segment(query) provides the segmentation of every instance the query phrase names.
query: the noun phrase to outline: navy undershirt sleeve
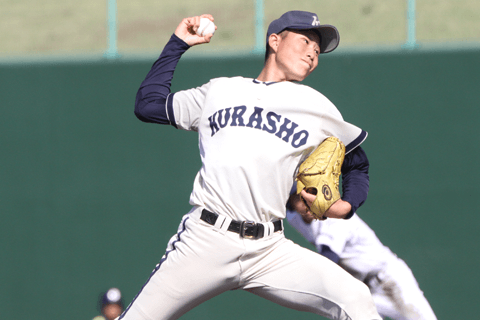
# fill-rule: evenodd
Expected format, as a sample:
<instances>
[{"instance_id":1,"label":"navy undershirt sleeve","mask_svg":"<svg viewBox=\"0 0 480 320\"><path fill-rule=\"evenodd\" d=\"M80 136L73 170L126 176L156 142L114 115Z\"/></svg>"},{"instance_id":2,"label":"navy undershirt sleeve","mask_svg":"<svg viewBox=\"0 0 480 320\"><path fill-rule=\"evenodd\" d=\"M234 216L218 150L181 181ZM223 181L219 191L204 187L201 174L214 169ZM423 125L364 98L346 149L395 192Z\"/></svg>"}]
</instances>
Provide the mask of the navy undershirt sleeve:
<instances>
[{"instance_id":1,"label":"navy undershirt sleeve","mask_svg":"<svg viewBox=\"0 0 480 320\"><path fill-rule=\"evenodd\" d=\"M174 34L173 34L168 42L165 46L160 56L153 65L151 69L142 83L137 93L134 112L138 119L145 122L164 124L170 124L176 127L175 121L172 111L167 109L167 99L170 92L171 83L176 66L182 55L182 54L191 47ZM171 104L169 100L170 109Z\"/></svg>"},{"instance_id":2,"label":"navy undershirt sleeve","mask_svg":"<svg viewBox=\"0 0 480 320\"><path fill-rule=\"evenodd\" d=\"M346 155L342 167L342 200L349 202L351 204L352 208L351 212L344 218L348 220L365 201L367 197L369 188L369 161L363 149L359 146Z\"/></svg>"},{"instance_id":3,"label":"navy undershirt sleeve","mask_svg":"<svg viewBox=\"0 0 480 320\"><path fill-rule=\"evenodd\" d=\"M329 246L325 245L320 245L319 250L318 250L320 254L326 257L337 264L340 259L339 256L334 252L333 252Z\"/></svg>"}]
</instances>

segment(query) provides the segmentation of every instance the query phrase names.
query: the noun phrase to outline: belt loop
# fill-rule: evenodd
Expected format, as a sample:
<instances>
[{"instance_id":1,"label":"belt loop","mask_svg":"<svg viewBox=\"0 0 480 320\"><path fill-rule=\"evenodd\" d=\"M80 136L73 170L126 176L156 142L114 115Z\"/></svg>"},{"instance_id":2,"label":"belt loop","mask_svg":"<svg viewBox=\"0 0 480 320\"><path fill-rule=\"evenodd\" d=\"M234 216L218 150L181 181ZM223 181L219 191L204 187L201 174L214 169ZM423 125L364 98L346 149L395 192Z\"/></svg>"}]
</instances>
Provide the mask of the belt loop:
<instances>
[{"instance_id":1,"label":"belt loop","mask_svg":"<svg viewBox=\"0 0 480 320\"><path fill-rule=\"evenodd\" d=\"M230 217L224 215L223 224L218 227L219 228L218 231L223 235L227 232L228 228L229 227L232 220ZM215 225L216 227L218 226L216 225Z\"/></svg>"},{"instance_id":2,"label":"belt loop","mask_svg":"<svg viewBox=\"0 0 480 320\"><path fill-rule=\"evenodd\" d=\"M215 228L220 229L221 229L222 226L224 222L226 217L224 216L222 216L218 215L214 225Z\"/></svg>"},{"instance_id":3,"label":"belt loop","mask_svg":"<svg viewBox=\"0 0 480 320\"><path fill-rule=\"evenodd\" d=\"M275 226L273 222L269 222L268 225L269 223L270 235L271 235L275 233Z\"/></svg>"},{"instance_id":4,"label":"belt loop","mask_svg":"<svg viewBox=\"0 0 480 320\"><path fill-rule=\"evenodd\" d=\"M265 237L270 236L273 232L273 223L269 222L265 223L262 223L264 227L264 235Z\"/></svg>"}]
</instances>

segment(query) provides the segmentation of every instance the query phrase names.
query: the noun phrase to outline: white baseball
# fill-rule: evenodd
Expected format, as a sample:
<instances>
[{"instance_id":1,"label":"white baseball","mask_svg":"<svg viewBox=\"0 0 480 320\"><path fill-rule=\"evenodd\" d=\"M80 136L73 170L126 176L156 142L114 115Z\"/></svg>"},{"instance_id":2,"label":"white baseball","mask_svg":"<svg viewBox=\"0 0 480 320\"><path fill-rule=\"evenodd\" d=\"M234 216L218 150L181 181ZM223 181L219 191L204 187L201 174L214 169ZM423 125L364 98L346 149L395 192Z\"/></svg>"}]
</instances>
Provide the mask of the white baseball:
<instances>
[{"instance_id":1,"label":"white baseball","mask_svg":"<svg viewBox=\"0 0 480 320\"><path fill-rule=\"evenodd\" d=\"M215 30L215 26L213 22L207 18L201 18L199 27L196 32L199 36L205 36L208 34L214 34Z\"/></svg>"}]
</instances>

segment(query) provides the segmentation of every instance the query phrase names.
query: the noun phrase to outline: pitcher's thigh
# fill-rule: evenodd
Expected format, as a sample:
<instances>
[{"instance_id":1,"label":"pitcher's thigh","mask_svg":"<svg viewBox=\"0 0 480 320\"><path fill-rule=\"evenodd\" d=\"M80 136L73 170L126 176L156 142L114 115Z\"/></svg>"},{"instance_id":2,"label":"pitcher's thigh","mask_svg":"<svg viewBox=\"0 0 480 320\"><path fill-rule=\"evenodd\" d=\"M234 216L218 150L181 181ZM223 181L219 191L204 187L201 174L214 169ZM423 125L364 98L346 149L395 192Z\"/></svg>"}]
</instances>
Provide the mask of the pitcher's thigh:
<instances>
[{"instance_id":1,"label":"pitcher's thigh","mask_svg":"<svg viewBox=\"0 0 480 320\"><path fill-rule=\"evenodd\" d=\"M274 255L269 258L274 266L270 272L262 274L245 287L253 293L283 306L297 310L310 312L333 319L341 319L366 320L381 319L377 312L372 298L367 286L353 277L336 264L317 253L299 246L288 240L283 244L281 249L277 248Z\"/></svg>"},{"instance_id":2,"label":"pitcher's thigh","mask_svg":"<svg viewBox=\"0 0 480 320\"><path fill-rule=\"evenodd\" d=\"M190 220L185 224L185 230L179 233L172 250L163 258L137 296L120 319L125 320L140 320L144 319L153 320L166 320L177 319L189 310L223 292L232 289L234 284L230 280L238 271L238 266L229 262L229 254L234 254L235 248L228 245L228 239L216 232ZM224 242L230 248L230 252L221 249Z\"/></svg>"},{"instance_id":3,"label":"pitcher's thigh","mask_svg":"<svg viewBox=\"0 0 480 320\"><path fill-rule=\"evenodd\" d=\"M172 273L167 270L162 270L162 265L160 269L153 274L129 307L122 319L127 320L139 320L146 319L170 320L177 319L196 306L227 290L220 285L216 287L210 286L199 285L198 277L188 275L176 272Z\"/></svg>"}]
</instances>

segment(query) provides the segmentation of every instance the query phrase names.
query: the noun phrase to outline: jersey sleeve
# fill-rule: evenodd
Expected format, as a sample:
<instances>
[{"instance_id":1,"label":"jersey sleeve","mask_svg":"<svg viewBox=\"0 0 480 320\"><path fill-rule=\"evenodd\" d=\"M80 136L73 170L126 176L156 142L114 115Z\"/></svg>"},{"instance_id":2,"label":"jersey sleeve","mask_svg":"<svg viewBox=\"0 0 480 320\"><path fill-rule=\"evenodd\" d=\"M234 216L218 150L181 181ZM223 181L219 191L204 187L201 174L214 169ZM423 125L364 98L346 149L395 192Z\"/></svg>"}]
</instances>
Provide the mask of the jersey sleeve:
<instances>
[{"instance_id":1,"label":"jersey sleeve","mask_svg":"<svg viewBox=\"0 0 480 320\"><path fill-rule=\"evenodd\" d=\"M345 159L342 168L342 200L349 202L353 208L344 219L350 219L355 212L365 201L367 197L369 186L369 174L368 176L369 163L365 153L360 145L367 138L367 132L356 126L345 121L340 113L333 103L330 102L327 98L320 94L320 101L324 107L325 112L322 115L323 122L320 126L325 136L333 136L339 138L345 145Z\"/></svg>"},{"instance_id":2,"label":"jersey sleeve","mask_svg":"<svg viewBox=\"0 0 480 320\"><path fill-rule=\"evenodd\" d=\"M186 90L176 92L169 95L167 101L167 109L170 116L170 120L174 123L177 128L190 131L198 131L198 126L199 122L205 102L206 96L213 80L203 85L203 86Z\"/></svg>"},{"instance_id":3,"label":"jersey sleeve","mask_svg":"<svg viewBox=\"0 0 480 320\"><path fill-rule=\"evenodd\" d=\"M190 48L185 42L173 34L163 50L159 58L155 62L140 87L137 93L135 107L135 114L140 121L162 124L169 124L179 129L198 131L198 124L210 82L200 87L171 93L170 89L173 76L176 66L183 53Z\"/></svg>"},{"instance_id":4,"label":"jersey sleeve","mask_svg":"<svg viewBox=\"0 0 480 320\"><path fill-rule=\"evenodd\" d=\"M350 153L354 149L362 143L367 137L367 132L356 126L343 120L342 116L338 113L328 112L323 115L324 122L322 126L322 129L327 136L333 136L339 138L344 144L346 148L346 154Z\"/></svg>"},{"instance_id":5,"label":"jersey sleeve","mask_svg":"<svg viewBox=\"0 0 480 320\"><path fill-rule=\"evenodd\" d=\"M176 126L173 113L168 107L171 83L176 66L183 53L191 47L174 34L173 34L168 42L165 46L159 58L155 62L137 92L134 112L138 119L144 122L150 123L167 124Z\"/></svg>"},{"instance_id":6,"label":"jersey sleeve","mask_svg":"<svg viewBox=\"0 0 480 320\"><path fill-rule=\"evenodd\" d=\"M364 202L367 198L369 189L369 162L367 157L361 146L357 146L353 151L346 155L342 167L342 200L349 202L352 207L352 209L345 219L349 219Z\"/></svg>"},{"instance_id":7,"label":"jersey sleeve","mask_svg":"<svg viewBox=\"0 0 480 320\"><path fill-rule=\"evenodd\" d=\"M353 149L362 144L367 137L367 132L356 126L344 120L342 115L335 105L326 97L321 93L313 89L308 87L309 92L305 92L305 95L310 95L309 99L312 99L312 110L317 110L312 112L318 112L317 115L321 117L320 122L316 122L315 124L321 131L322 135L327 137L332 136L341 140L344 144L346 148L346 154L350 153ZM312 117L312 121L318 121L317 118Z\"/></svg>"}]
</instances>

